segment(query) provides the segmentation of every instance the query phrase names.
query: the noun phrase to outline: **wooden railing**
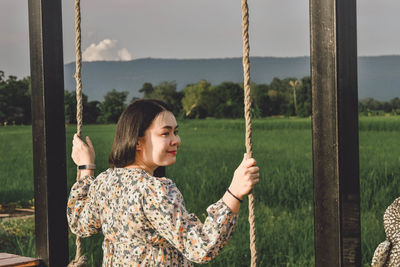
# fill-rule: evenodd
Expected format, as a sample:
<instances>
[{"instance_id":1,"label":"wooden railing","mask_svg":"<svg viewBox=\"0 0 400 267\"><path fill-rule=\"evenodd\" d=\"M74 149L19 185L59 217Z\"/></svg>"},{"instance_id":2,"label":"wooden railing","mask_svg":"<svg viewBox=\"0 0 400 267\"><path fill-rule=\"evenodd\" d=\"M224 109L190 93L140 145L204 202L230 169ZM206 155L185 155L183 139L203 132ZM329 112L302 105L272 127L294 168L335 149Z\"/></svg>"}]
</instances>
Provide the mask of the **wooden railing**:
<instances>
[{"instance_id":1,"label":"wooden railing","mask_svg":"<svg viewBox=\"0 0 400 267\"><path fill-rule=\"evenodd\" d=\"M26 267L31 266L39 266L40 262L40 260L35 258L25 257L20 256L12 254L4 253L0 253L0 267L7 266L17 266L22 267L22 266Z\"/></svg>"}]
</instances>

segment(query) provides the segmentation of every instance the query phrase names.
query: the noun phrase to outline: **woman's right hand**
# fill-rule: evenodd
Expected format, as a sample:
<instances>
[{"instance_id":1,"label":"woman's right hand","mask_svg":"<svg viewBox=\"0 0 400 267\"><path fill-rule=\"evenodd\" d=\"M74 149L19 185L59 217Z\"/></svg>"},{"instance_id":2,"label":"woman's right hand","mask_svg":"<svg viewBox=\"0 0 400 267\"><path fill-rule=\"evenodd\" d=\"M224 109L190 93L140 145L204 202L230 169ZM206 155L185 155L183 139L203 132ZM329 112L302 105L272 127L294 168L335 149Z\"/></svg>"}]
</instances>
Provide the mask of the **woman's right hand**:
<instances>
[{"instance_id":1,"label":"woman's right hand","mask_svg":"<svg viewBox=\"0 0 400 267\"><path fill-rule=\"evenodd\" d=\"M92 142L91 141L89 137L86 137L86 140L87 144L81 140L81 138L76 134L75 134L73 139L73 143L71 156L74 162L77 166L81 165L94 164L95 162L95 153Z\"/></svg>"},{"instance_id":2,"label":"woman's right hand","mask_svg":"<svg viewBox=\"0 0 400 267\"><path fill-rule=\"evenodd\" d=\"M256 165L256 161L253 157L248 159L245 153L244 157L241 163L235 171L229 190L236 196L241 199L246 195L250 193L256 183L257 184L259 181L259 169Z\"/></svg>"}]
</instances>

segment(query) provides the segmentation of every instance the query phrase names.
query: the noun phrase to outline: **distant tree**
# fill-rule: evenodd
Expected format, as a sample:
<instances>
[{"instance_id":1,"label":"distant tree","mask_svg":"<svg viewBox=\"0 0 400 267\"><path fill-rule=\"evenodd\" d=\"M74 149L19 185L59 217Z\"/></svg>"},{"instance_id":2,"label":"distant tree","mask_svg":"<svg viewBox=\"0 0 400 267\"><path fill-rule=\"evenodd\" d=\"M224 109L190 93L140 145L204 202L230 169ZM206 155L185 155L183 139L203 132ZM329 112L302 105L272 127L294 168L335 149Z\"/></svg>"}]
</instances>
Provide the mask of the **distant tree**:
<instances>
[{"instance_id":1,"label":"distant tree","mask_svg":"<svg viewBox=\"0 0 400 267\"><path fill-rule=\"evenodd\" d=\"M392 104L390 101L385 101L381 103L382 108L385 113L389 113L392 112L393 109Z\"/></svg>"},{"instance_id":2,"label":"distant tree","mask_svg":"<svg viewBox=\"0 0 400 267\"><path fill-rule=\"evenodd\" d=\"M392 107L391 113L394 115L400 115L400 98L396 97L397 98L394 98L389 101Z\"/></svg>"},{"instance_id":3,"label":"distant tree","mask_svg":"<svg viewBox=\"0 0 400 267\"><path fill-rule=\"evenodd\" d=\"M400 108L400 98L398 97L394 97L396 98L391 99L389 102L392 109L393 110L399 110Z\"/></svg>"},{"instance_id":4,"label":"distant tree","mask_svg":"<svg viewBox=\"0 0 400 267\"><path fill-rule=\"evenodd\" d=\"M100 114L100 101L94 101L88 102L88 96L82 92L83 118L83 122L92 124L97 122L97 119ZM64 104L65 110L64 108L65 122L68 123L76 123L76 108L77 110L76 91L70 92L66 90L64 92Z\"/></svg>"},{"instance_id":5,"label":"distant tree","mask_svg":"<svg viewBox=\"0 0 400 267\"><path fill-rule=\"evenodd\" d=\"M269 86L265 84L252 84L252 100L254 108L257 112L256 113L258 116L263 117L270 115L268 112L270 104L270 98L268 94L269 88Z\"/></svg>"},{"instance_id":6,"label":"distant tree","mask_svg":"<svg viewBox=\"0 0 400 267\"><path fill-rule=\"evenodd\" d=\"M399 110L400 108L400 98L396 97L397 98L390 99L389 101L385 102L381 102L381 106L384 111L384 112L389 113L393 112L396 113L395 111Z\"/></svg>"},{"instance_id":7,"label":"distant tree","mask_svg":"<svg viewBox=\"0 0 400 267\"><path fill-rule=\"evenodd\" d=\"M69 92L68 90L64 90L64 110L65 122L68 123L76 123L76 101L75 92ZM85 99L84 96L83 99Z\"/></svg>"},{"instance_id":8,"label":"distant tree","mask_svg":"<svg viewBox=\"0 0 400 267\"><path fill-rule=\"evenodd\" d=\"M143 97L144 98L151 98L151 96L154 90L154 88L152 84L153 83L149 83L147 82L143 84L141 89L139 89L139 92L144 94ZM133 102L132 100L131 102Z\"/></svg>"},{"instance_id":9,"label":"distant tree","mask_svg":"<svg viewBox=\"0 0 400 267\"><path fill-rule=\"evenodd\" d=\"M289 83L290 85L293 89L293 96L294 112L296 116L297 114L297 99L296 92L297 88L300 84L300 82L296 79L294 80L290 80Z\"/></svg>"},{"instance_id":10,"label":"distant tree","mask_svg":"<svg viewBox=\"0 0 400 267\"><path fill-rule=\"evenodd\" d=\"M99 101L90 101L84 106L83 113L84 113L83 118L84 123L89 124L93 124L98 122L98 117L100 116L101 110L101 102Z\"/></svg>"},{"instance_id":11,"label":"distant tree","mask_svg":"<svg viewBox=\"0 0 400 267\"><path fill-rule=\"evenodd\" d=\"M4 80L4 71L0 71L0 124L6 120L6 116L7 104L6 82Z\"/></svg>"},{"instance_id":12,"label":"distant tree","mask_svg":"<svg viewBox=\"0 0 400 267\"><path fill-rule=\"evenodd\" d=\"M109 92L104 96L104 100L100 105L100 115L98 118L98 122L103 123L115 123L118 121L119 117L125 108L125 102L127 97L129 93L127 91L119 92L114 89L111 89L113 90Z\"/></svg>"},{"instance_id":13,"label":"distant tree","mask_svg":"<svg viewBox=\"0 0 400 267\"><path fill-rule=\"evenodd\" d=\"M290 81L297 78L287 78L283 80L279 79L280 78L274 77L269 86L268 94L270 101L270 105L267 113L270 115L284 115L289 116L294 115L293 93L290 85Z\"/></svg>"},{"instance_id":14,"label":"distant tree","mask_svg":"<svg viewBox=\"0 0 400 267\"><path fill-rule=\"evenodd\" d=\"M160 84L154 87L151 84L147 83L144 84L141 90L146 93L144 98L150 98L160 100L166 103L167 105L172 111L175 115L179 115L182 109L181 100L183 96L183 92L177 92L176 87L177 87L175 82L161 82Z\"/></svg>"},{"instance_id":15,"label":"distant tree","mask_svg":"<svg viewBox=\"0 0 400 267\"><path fill-rule=\"evenodd\" d=\"M243 89L241 85L236 83L230 82L224 82L212 88L211 96L215 101L215 106L210 108L213 112L212 116L219 118L236 118L243 117L243 101L244 103Z\"/></svg>"},{"instance_id":16,"label":"distant tree","mask_svg":"<svg viewBox=\"0 0 400 267\"><path fill-rule=\"evenodd\" d=\"M301 78L301 82L299 87L297 90L297 104L298 102L297 111L297 115L301 117L306 117L311 116L312 112L312 97L311 78L308 76Z\"/></svg>"},{"instance_id":17,"label":"distant tree","mask_svg":"<svg viewBox=\"0 0 400 267\"><path fill-rule=\"evenodd\" d=\"M379 101L376 100L372 98L366 98L359 101L359 106L360 110L362 110L366 112L381 110L383 109L383 104Z\"/></svg>"},{"instance_id":18,"label":"distant tree","mask_svg":"<svg viewBox=\"0 0 400 267\"><path fill-rule=\"evenodd\" d=\"M185 113L185 116L191 118L204 118L213 112L209 111L209 106L211 98L211 84L205 80L202 80L196 84L190 84L186 86L183 90L182 107Z\"/></svg>"},{"instance_id":19,"label":"distant tree","mask_svg":"<svg viewBox=\"0 0 400 267\"><path fill-rule=\"evenodd\" d=\"M361 115L362 114L366 115L367 111L364 105L363 106L360 100L358 102L358 111Z\"/></svg>"},{"instance_id":20,"label":"distant tree","mask_svg":"<svg viewBox=\"0 0 400 267\"><path fill-rule=\"evenodd\" d=\"M28 77L22 79L18 79L14 76L10 76L6 79L3 71L0 71L0 122L6 122L9 124L31 124L31 99L30 82L30 78Z\"/></svg>"}]
</instances>

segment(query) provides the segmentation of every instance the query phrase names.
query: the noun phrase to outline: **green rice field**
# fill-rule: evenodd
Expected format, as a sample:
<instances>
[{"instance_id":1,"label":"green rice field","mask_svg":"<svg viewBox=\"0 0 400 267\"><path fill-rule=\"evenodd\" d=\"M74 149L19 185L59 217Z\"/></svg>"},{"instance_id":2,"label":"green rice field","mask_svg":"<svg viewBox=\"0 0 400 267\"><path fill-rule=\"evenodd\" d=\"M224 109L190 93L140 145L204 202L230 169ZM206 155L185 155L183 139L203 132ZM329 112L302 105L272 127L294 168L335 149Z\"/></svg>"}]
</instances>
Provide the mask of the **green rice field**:
<instances>
[{"instance_id":1,"label":"green rice field","mask_svg":"<svg viewBox=\"0 0 400 267\"><path fill-rule=\"evenodd\" d=\"M311 119L273 118L255 120L253 130L253 145L254 155L260 168L261 181L255 189L258 256L259 266L314 266L312 149ZM202 220L206 217L206 207L221 198L230 182L233 173L245 153L244 138L244 120L226 120L206 119L178 121L182 143L176 164L167 168L167 176L175 181L184 196L188 210L197 214ZM368 266L377 245L385 239L382 217L386 208L396 198L400 196L400 117L360 117L360 165L362 244L362 260L364 266ZM33 200L32 141L30 126L9 126L0 128L0 203ZM245 200L240 211L238 227L230 243L209 266L248 266L250 261L247 204ZM32 220L21 222L0 220L0 251L29 256L34 256L35 251ZM93 141L96 151L96 162L99 171L106 169L108 155L112 143L115 125L84 125L84 135L89 135ZM84 250L89 259L90 266L100 266L102 259L101 242L103 237L99 235L84 240ZM76 173L76 168L69 156L71 152L71 141L76 126L66 126L67 152L68 191L74 182ZM71 234L70 239L70 258L74 256L73 238Z\"/></svg>"}]
</instances>

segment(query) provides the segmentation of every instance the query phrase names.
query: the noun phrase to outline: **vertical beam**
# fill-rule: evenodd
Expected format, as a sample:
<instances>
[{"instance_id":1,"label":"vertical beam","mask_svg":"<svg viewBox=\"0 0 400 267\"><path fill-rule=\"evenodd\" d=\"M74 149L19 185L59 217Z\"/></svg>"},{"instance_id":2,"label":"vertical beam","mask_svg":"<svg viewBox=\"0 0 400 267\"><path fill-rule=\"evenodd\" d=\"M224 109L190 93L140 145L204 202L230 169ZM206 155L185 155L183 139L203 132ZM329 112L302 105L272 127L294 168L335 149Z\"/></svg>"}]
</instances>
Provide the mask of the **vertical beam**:
<instances>
[{"instance_id":1,"label":"vertical beam","mask_svg":"<svg viewBox=\"0 0 400 267\"><path fill-rule=\"evenodd\" d=\"M66 207L67 195L65 146L64 91L63 62L61 0L28 0L29 14L29 26L32 94L32 126L34 171L36 256L43 260L44 266L66 266L68 262L68 232L66 220Z\"/></svg>"},{"instance_id":2,"label":"vertical beam","mask_svg":"<svg viewBox=\"0 0 400 267\"><path fill-rule=\"evenodd\" d=\"M315 266L361 266L360 215L360 196L359 173L358 142L357 48L356 31L356 0L310 0L311 66L312 85L313 129L313 159L315 220Z\"/></svg>"}]
</instances>

